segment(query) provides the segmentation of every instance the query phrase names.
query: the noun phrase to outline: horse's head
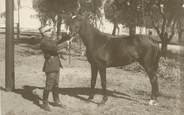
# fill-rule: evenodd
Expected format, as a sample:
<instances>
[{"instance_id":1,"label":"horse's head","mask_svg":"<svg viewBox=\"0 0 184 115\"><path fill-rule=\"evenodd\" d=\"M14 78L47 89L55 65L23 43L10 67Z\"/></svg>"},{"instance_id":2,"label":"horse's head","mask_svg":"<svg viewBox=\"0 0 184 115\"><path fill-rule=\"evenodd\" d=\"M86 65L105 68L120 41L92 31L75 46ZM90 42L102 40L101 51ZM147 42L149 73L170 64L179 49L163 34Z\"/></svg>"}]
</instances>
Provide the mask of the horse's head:
<instances>
[{"instance_id":1,"label":"horse's head","mask_svg":"<svg viewBox=\"0 0 184 115\"><path fill-rule=\"evenodd\" d=\"M67 24L69 28L70 33L72 36L76 36L79 32L80 30L81 24L84 18L82 16L76 15L77 16L72 16L72 18L70 18Z\"/></svg>"}]
</instances>

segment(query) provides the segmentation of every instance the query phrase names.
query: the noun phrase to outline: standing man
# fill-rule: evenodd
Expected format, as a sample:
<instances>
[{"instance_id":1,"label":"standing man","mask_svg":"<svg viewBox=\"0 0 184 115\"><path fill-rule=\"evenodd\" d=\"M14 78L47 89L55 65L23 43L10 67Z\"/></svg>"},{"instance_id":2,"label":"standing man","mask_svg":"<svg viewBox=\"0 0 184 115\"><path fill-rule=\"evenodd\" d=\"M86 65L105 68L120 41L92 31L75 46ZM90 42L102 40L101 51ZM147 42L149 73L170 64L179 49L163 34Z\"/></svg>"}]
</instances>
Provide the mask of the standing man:
<instances>
[{"instance_id":1,"label":"standing man","mask_svg":"<svg viewBox=\"0 0 184 115\"><path fill-rule=\"evenodd\" d=\"M48 102L49 92L52 92L53 96L54 104L53 104L54 106L63 107L63 106L60 101L59 96L58 88L59 84L60 67L61 68L62 68L62 64L61 64L59 55L57 49L57 44L61 43L59 42L64 42L62 38L60 41L57 40L55 35L54 34L54 30L53 28L48 26L44 26L39 29L43 37L43 38L40 43L40 47L42 50L43 51L45 60L43 68L43 72L45 72L46 78L46 83L45 88L43 92L43 103L42 108L47 111L51 111L50 107ZM69 35L68 38L69 40Z\"/></svg>"}]
</instances>

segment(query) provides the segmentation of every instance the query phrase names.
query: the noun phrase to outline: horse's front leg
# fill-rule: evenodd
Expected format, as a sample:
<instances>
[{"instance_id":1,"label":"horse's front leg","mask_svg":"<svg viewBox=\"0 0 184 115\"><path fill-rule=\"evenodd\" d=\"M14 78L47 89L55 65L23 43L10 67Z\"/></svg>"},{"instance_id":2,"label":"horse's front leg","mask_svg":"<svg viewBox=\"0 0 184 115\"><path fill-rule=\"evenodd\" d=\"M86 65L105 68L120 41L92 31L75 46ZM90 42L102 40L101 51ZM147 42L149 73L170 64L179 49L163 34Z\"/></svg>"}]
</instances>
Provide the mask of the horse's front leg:
<instances>
[{"instance_id":1,"label":"horse's front leg","mask_svg":"<svg viewBox=\"0 0 184 115\"><path fill-rule=\"evenodd\" d=\"M104 103L108 100L106 88L106 68L100 68L99 71L101 79L101 82L103 94L103 99L100 104L106 104Z\"/></svg>"},{"instance_id":2,"label":"horse's front leg","mask_svg":"<svg viewBox=\"0 0 184 115\"><path fill-rule=\"evenodd\" d=\"M91 91L89 96L88 99L93 99L94 98L95 90L96 81L98 70L97 66L95 65L97 64L91 64Z\"/></svg>"},{"instance_id":3,"label":"horse's front leg","mask_svg":"<svg viewBox=\"0 0 184 115\"><path fill-rule=\"evenodd\" d=\"M158 83L158 79L156 75L154 74L153 74L149 76L151 85L152 90L151 88L151 99L149 103L151 105L158 105L157 98L159 95L159 90Z\"/></svg>"},{"instance_id":4,"label":"horse's front leg","mask_svg":"<svg viewBox=\"0 0 184 115\"><path fill-rule=\"evenodd\" d=\"M151 69L147 67L146 69L150 80L151 88L151 99L149 103L151 105L158 105L157 98L159 95L159 89L158 82L158 78L156 74L156 70L152 69Z\"/></svg>"}]
</instances>

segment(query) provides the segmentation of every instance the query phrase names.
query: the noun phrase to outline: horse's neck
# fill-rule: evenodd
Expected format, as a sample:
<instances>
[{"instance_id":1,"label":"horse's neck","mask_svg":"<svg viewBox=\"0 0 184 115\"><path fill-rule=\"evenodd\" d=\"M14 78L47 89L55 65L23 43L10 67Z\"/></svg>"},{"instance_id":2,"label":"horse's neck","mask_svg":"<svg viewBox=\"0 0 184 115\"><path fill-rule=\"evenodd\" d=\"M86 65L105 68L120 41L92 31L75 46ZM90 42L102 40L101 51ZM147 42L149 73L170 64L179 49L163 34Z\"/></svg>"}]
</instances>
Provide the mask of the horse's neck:
<instances>
[{"instance_id":1,"label":"horse's neck","mask_svg":"<svg viewBox=\"0 0 184 115\"><path fill-rule=\"evenodd\" d=\"M85 20L81 25L79 35L80 33L80 37L81 37L83 42L87 49L92 50L93 49L95 45L94 46L95 42L95 37L96 31L95 33L96 30L91 26L93 25L91 25Z\"/></svg>"}]
</instances>

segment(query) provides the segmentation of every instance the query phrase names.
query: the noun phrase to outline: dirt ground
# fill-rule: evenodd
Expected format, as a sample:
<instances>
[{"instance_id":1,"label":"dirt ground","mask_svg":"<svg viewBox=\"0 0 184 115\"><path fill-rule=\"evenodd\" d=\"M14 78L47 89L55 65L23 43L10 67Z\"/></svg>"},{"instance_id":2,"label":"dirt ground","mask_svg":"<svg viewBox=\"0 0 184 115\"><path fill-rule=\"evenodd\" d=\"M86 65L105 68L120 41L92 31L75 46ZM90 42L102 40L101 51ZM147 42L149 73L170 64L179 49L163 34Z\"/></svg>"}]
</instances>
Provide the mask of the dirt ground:
<instances>
[{"instance_id":1,"label":"dirt ground","mask_svg":"<svg viewBox=\"0 0 184 115\"><path fill-rule=\"evenodd\" d=\"M183 115L184 113L181 98L182 90L180 82L181 81L180 76L181 78L180 72L174 73L178 76L175 80L165 79L159 78L160 93L159 102L159 106L151 106L148 104L150 96L150 85L149 80L147 76L144 72L140 71L141 72L127 71L122 69L114 68L109 68L107 71L107 78L108 100L106 104L102 106L98 106L98 104L101 100L102 96L100 92L101 86L99 75L97 80L96 93L95 98L91 102L87 102L86 100L89 93L90 81L90 66L87 61L85 57L72 56L71 64L68 63L68 60L62 60L63 65L64 69L61 70L60 81L59 88L60 86L60 96L62 103L67 107L61 108L51 106L52 112L47 112L40 108L34 101L37 97L31 92L37 88L38 90L37 94L41 95L43 88L45 84L45 77L42 68L44 60L40 50L36 49L37 46L23 43L19 43L15 45L15 82L16 90L13 92L7 92L4 90L5 82L5 43L4 36L0 35L0 89L1 96L0 101L1 102L0 109L2 115ZM52 102L52 95L50 95L49 101ZM67 59L67 55L63 56Z\"/></svg>"}]
</instances>

